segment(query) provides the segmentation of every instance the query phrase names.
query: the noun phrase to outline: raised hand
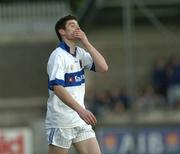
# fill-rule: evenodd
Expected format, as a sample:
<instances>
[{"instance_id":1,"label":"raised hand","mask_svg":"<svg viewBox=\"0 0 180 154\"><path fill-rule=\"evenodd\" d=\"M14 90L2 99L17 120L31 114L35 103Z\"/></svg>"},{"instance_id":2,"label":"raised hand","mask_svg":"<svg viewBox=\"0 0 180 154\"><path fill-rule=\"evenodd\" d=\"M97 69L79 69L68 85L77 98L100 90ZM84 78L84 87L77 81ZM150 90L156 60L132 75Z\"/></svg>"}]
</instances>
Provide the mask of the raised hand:
<instances>
[{"instance_id":1,"label":"raised hand","mask_svg":"<svg viewBox=\"0 0 180 154\"><path fill-rule=\"evenodd\" d=\"M73 37L76 38L83 43L83 44L88 42L88 40L86 34L78 27L72 34Z\"/></svg>"}]
</instances>

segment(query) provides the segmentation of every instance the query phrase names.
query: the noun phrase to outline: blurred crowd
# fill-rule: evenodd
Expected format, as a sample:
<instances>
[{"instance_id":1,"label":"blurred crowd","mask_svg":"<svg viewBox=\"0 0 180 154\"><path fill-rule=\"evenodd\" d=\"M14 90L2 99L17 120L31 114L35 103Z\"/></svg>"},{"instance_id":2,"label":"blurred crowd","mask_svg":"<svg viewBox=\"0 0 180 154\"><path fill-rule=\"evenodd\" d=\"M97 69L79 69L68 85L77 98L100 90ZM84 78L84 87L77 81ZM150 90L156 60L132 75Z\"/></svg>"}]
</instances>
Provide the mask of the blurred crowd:
<instances>
[{"instance_id":1,"label":"blurred crowd","mask_svg":"<svg viewBox=\"0 0 180 154\"><path fill-rule=\"evenodd\" d=\"M165 109L180 109L180 61L178 55L174 54L169 57L165 58L162 56L156 58L154 63L150 72L149 80L149 84L137 89L137 93L133 97L128 95L125 88L118 88L100 92L88 91L85 99L85 103L87 107L97 116L106 114L111 113L122 113L134 110L135 111L145 111L145 112L154 110Z\"/></svg>"}]
</instances>

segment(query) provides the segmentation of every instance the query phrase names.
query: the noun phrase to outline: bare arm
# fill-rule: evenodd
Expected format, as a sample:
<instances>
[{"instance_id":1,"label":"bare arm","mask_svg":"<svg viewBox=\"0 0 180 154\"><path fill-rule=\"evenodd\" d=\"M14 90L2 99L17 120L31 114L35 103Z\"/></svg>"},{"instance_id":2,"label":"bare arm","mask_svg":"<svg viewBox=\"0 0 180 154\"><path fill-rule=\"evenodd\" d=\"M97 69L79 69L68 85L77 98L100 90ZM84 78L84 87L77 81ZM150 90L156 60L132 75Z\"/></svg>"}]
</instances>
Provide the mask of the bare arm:
<instances>
[{"instance_id":1,"label":"bare arm","mask_svg":"<svg viewBox=\"0 0 180 154\"><path fill-rule=\"evenodd\" d=\"M79 39L84 46L89 52L94 62L96 69L97 72L106 72L108 70L108 66L104 58L100 53L89 41L85 33L79 28L78 29L74 31L73 36Z\"/></svg>"},{"instance_id":2,"label":"bare arm","mask_svg":"<svg viewBox=\"0 0 180 154\"><path fill-rule=\"evenodd\" d=\"M67 91L63 86L57 85L55 86L54 87L54 92L58 98L62 100L65 104L77 112L82 119L88 124L94 125L98 122L97 121L94 115L89 111L85 109L79 104L76 101Z\"/></svg>"}]
</instances>

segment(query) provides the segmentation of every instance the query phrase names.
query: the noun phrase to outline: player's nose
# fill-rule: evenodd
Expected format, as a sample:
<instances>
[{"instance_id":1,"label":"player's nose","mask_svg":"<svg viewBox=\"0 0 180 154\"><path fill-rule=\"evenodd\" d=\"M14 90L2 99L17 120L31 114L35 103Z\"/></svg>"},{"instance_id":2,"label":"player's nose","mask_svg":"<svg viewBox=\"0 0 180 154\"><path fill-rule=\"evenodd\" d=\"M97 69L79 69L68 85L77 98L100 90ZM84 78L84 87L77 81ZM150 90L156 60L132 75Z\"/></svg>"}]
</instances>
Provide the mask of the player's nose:
<instances>
[{"instance_id":1,"label":"player's nose","mask_svg":"<svg viewBox=\"0 0 180 154\"><path fill-rule=\"evenodd\" d=\"M78 31L80 28L79 24L76 24L75 26Z\"/></svg>"},{"instance_id":2,"label":"player's nose","mask_svg":"<svg viewBox=\"0 0 180 154\"><path fill-rule=\"evenodd\" d=\"M79 25L76 29L76 30L80 30L80 29Z\"/></svg>"}]
</instances>

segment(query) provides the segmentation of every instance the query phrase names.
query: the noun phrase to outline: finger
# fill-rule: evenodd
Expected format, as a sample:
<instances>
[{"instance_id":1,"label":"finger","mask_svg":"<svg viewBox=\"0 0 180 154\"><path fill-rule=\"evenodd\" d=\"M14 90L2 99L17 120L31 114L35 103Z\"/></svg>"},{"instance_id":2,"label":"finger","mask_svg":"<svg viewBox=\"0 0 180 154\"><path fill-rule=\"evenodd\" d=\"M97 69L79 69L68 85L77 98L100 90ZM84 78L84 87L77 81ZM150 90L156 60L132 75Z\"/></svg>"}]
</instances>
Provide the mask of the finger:
<instances>
[{"instance_id":1,"label":"finger","mask_svg":"<svg viewBox=\"0 0 180 154\"><path fill-rule=\"evenodd\" d=\"M87 110L84 114L83 118L82 116L83 119L88 125L92 123L91 122L90 116L88 111Z\"/></svg>"},{"instance_id":2,"label":"finger","mask_svg":"<svg viewBox=\"0 0 180 154\"><path fill-rule=\"evenodd\" d=\"M92 114L92 119L93 117L94 126L97 122L97 121L96 117Z\"/></svg>"},{"instance_id":3,"label":"finger","mask_svg":"<svg viewBox=\"0 0 180 154\"><path fill-rule=\"evenodd\" d=\"M86 114L87 115L83 117L83 120L89 125L90 124L91 125L95 125L96 124L96 120L94 120L93 116L94 116L91 112L87 111Z\"/></svg>"},{"instance_id":4,"label":"finger","mask_svg":"<svg viewBox=\"0 0 180 154\"><path fill-rule=\"evenodd\" d=\"M76 37L80 37L80 32L75 31L74 33L73 31L73 36Z\"/></svg>"},{"instance_id":5,"label":"finger","mask_svg":"<svg viewBox=\"0 0 180 154\"><path fill-rule=\"evenodd\" d=\"M90 112L93 123L94 124L98 123L97 122L96 117Z\"/></svg>"},{"instance_id":6,"label":"finger","mask_svg":"<svg viewBox=\"0 0 180 154\"><path fill-rule=\"evenodd\" d=\"M97 122L97 121L94 115L89 111L89 119L91 123L91 124L95 125Z\"/></svg>"},{"instance_id":7,"label":"finger","mask_svg":"<svg viewBox=\"0 0 180 154\"><path fill-rule=\"evenodd\" d=\"M90 118L86 117L85 119L84 117L84 121L87 123L85 124L89 124L87 125L91 124L91 122Z\"/></svg>"}]
</instances>

